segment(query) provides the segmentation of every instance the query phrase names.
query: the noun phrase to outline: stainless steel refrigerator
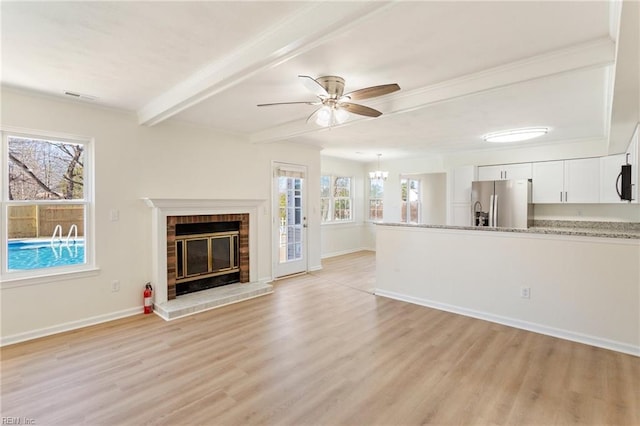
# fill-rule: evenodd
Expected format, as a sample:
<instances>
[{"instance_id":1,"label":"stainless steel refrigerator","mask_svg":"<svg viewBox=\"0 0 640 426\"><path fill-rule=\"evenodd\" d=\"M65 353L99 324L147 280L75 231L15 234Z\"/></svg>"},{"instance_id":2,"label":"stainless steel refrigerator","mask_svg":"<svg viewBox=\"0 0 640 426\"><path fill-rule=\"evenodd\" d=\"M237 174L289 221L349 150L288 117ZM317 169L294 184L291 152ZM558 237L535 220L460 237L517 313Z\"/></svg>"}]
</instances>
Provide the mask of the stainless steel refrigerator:
<instances>
[{"instance_id":1,"label":"stainless steel refrigerator","mask_svg":"<svg viewBox=\"0 0 640 426\"><path fill-rule=\"evenodd\" d=\"M472 182L471 206L472 210L472 226L483 226L513 228L526 228L533 225L533 208L531 192L532 182L529 178L519 180L479 181Z\"/></svg>"}]
</instances>

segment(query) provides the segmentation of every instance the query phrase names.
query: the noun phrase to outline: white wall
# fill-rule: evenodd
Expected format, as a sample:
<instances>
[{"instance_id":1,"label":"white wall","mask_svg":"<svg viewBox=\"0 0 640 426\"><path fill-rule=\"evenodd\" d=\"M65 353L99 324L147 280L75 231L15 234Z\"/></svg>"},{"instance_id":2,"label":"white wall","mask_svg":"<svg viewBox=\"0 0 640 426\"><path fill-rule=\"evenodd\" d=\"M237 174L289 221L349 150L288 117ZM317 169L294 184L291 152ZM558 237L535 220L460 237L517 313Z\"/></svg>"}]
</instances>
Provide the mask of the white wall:
<instances>
[{"instance_id":1,"label":"white wall","mask_svg":"<svg viewBox=\"0 0 640 426\"><path fill-rule=\"evenodd\" d=\"M452 230L393 226L377 226L376 294L586 343L634 354L640 354L640 240L522 234L504 232ZM521 287L530 287L530 299L520 298Z\"/></svg>"},{"instance_id":2,"label":"white wall","mask_svg":"<svg viewBox=\"0 0 640 426\"><path fill-rule=\"evenodd\" d=\"M79 135L94 138L95 162L95 216L96 260L100 270L95 276L50 282L44 284L0 289L2 342L15 341L133 313L141 309L143 285L150 278L151 211L140 199L144 197L159 198L207 198L266 199L266 208L259 219L259 241L258 278L271 278L271 162L276 161L302 164L308 166L309 188L319 188L320 154L318 149L290 143L252 145L238 137L170 121L151 128L139 126L135 115L66 100L26 94L3 88L1 125L5 127ZM320 222L318 197L311 194L308 224L309 268L318 268L320 264ZM109 220L109 209L119 209L121 219L115 223ZM117 279L121 282L120 291L112 294L110 282Z\"/></svg>"}]
</instances>

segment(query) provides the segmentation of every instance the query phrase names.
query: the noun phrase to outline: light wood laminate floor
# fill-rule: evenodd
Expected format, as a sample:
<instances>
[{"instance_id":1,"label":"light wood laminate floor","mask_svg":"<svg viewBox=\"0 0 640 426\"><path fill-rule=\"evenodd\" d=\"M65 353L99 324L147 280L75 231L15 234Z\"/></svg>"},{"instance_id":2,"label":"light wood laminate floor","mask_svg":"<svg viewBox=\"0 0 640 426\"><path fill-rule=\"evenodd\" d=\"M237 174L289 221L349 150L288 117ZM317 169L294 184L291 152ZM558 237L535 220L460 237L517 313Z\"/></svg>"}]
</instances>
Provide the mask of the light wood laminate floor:
<instances>
[{"instance_id":1,"label":"light wood laminate floor","mask_svg":"<svg viewBox=\"0 0 640 426\"><path fill-rule=\"evenodd\" d=\"M166 323L155 315L138 316L2 348L1 379L2 416L33 419L36 425L60 424L119 425L163 424L244 425L416 425L420 424L509 425L593 424L640 425L640 358L379 297L367 292L374 287L375 257L370 251L325 260L323 270L277 282L274 294Z\"/></svg>"}]
</instances>

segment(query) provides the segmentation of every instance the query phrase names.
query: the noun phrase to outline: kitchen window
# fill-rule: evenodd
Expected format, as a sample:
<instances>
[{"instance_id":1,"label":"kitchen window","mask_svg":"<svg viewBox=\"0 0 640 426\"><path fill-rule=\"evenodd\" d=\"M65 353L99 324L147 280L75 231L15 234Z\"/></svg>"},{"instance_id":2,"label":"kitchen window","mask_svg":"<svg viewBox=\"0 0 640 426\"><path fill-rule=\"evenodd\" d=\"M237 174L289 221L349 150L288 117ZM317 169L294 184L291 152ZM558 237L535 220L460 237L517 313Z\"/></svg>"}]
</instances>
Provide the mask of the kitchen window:
<instances>
[{"instance_id":1,"label":"kitchen window","mask_svg":"<svg viewBox=\"0 0 640 426\"><path fill-rule=\"evenodd\" d=\"M420 197L420 181L415 179L407 178L401 178L401 222L406 223L413 223L415 224L420 223L421 202Z\"/></svg>"},{"instance_id":2,"label":"kitchen window","mask_svg":"<svg viewBox=\"0 0 640 426\"><path fill-rule=\"evenodd\" d=\"M369 188L369 207L368 212L369 220L374 221L383 221L383 207L384 185L384 179L369 179L370 183Z\"/></svg>"},{"instance_id":3,"label":"kitchen window","mask_svg":"<svg viewBox=\"0 0 640 426\"><path fill-rule=\"evenodd\" d=\"M321 217L323 223L347 222L353 220L352 204L352 177L322 175L321 178Z\"/></svg>"},{"instance_id":4,"label":"kitchen window","mask_svg":"<svg viewBox=\"0 0 640 426\"><path fill-rule=\"evenodd\" d=\"M91 190L91 141L29 134L2 132L2 186L1 212L3 231L2 243L1 273L3 281L75 272L94 268L92 245L92 225L90 220L93 205Z\"/></svg>"}]
</instances>

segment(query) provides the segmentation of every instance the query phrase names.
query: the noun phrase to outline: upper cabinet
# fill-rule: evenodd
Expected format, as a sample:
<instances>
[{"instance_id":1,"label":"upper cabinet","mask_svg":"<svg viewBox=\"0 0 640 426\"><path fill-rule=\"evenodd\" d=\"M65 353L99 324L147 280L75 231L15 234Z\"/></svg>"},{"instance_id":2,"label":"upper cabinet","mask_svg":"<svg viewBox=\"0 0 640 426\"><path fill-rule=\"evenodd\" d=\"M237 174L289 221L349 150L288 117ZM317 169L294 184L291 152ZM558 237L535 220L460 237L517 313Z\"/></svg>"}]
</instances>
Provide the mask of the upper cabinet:
<instances>
[{"instance_id":1,"label":"upper cabinet","mask_svg":"<svg viewBox=\"0 0 640 426\"><path fill-rule=\"evenodd\" d=\"M532 179L533 203L598 203L600 191L600 159L595 158L532 163Z\"/></svg>"},{"instance_id":2,"label":"upper cabinet","mask_svg":"<svg viewBox=\"0 0 640 426\"><path fill-rule=\"evenodd\" d=\"M564 202L564 160L559 161L554 161L534 163L532 169L533 174L532 181L532 199L533 203L559 203Z\"/></svg>"},{"instance_id":3,"label":"upper cabinet","mask_svg":"<svg viewBox=\"0 0 640 426\"><path fill-rule=\"evenodd\" d=\"M500 180L523 179L532 179L532 163L521 163L519 164L496 165L492 166L482 166L478 167L478 180Z\"/></svg>"},{"instance_id":4,"label":"upper cabinet","mask_svg":"<svg viewBox=\"0 0 640 426\"><path fill-rule=\"evenodd\" d=\"M564 202L573 203L599 203L600 177L600 158L589 158L587 159L565 160L565 198Z\"/></svg>"}]
</instances>

